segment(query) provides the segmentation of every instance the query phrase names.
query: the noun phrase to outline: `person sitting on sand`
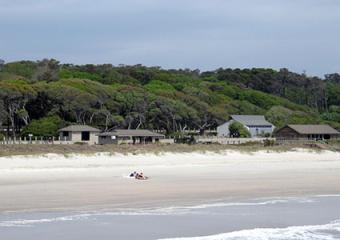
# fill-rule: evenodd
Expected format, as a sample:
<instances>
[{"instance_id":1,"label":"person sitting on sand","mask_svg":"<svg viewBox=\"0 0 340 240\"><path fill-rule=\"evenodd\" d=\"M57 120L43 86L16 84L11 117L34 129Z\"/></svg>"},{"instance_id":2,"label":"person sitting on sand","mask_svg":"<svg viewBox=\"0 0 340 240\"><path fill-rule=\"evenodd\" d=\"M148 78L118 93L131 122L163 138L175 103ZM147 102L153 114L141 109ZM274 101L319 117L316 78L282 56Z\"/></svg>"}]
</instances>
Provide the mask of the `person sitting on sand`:
<instances>
[{"instance_id":1,"label":"person sitting on sand","mask_svg":"<svg viewBox=\"0 0 340 240\"><path fill-rule=\"evenodd\" d=\"M141 180L146 180L149 178L145 176L144 176L143 172L139 173L140 174L136 173L138 174L135 176L136 179Z\"/></svg>"}]
</instances>

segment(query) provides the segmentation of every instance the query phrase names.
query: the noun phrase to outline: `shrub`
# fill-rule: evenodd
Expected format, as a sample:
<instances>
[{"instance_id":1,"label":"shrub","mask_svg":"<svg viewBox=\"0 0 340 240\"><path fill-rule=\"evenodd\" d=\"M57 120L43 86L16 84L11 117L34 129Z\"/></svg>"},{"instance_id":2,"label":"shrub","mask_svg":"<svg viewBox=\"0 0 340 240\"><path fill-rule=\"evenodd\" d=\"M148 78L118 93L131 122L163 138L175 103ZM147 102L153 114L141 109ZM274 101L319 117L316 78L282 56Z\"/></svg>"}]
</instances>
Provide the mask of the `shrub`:
<instances>
[{"instance_id":1,"label":"shrub","mask_svg":"<svg viewBox=\"0 0 340 240\"><path fill-rule=\"evenodd\" d=\"M266 133L265 132L264 137L268 138L272 136L271 135L270 133Z\"/></svg>"},{"instance_id":2,"label":"shrub","mask_svg":"<svg viewBox=\"0 0 340 240\"><path fill-rule=\"evenodd\" d=\"M247 138L251 136L250 132L240 123L238 122L234 122L229 125L229 129L231 137L236 137Z\"/></svg>"},{"instance_id":3,"label":"shrub","mask_svg":"<svg viewBox=\"0 0 340 240\"><path fill-rule=\"evenodd\" d=\"M265 147L272 146L274 146L275 142L274 140L266 139L263 141Z\"/></svg>"},{"instance_id":4,"label":"shrub","mask_svg":"<svg viewBox=\"0 0 340 240\"><path fill-rule=\"evenodd\" d=\"M50 117L48 117L42 118L38 120L34 120L28 125L24 128L22 132L22 136L26 136L26 138L29 134L33 134L33 136L41 137L56 136L57 136L57 132L59 128L60 128L62 124L62 120L58 117L54 116Z\"/></svg>"}]
</instances>

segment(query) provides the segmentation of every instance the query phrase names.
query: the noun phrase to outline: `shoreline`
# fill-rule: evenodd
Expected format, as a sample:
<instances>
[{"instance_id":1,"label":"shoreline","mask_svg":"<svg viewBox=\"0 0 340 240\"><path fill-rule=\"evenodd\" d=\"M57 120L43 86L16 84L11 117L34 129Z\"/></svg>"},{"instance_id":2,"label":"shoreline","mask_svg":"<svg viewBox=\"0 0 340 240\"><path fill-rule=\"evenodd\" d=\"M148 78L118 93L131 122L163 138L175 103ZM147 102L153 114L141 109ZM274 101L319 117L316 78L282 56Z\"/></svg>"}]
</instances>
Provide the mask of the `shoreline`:
<instances>
[{"instance_id":1,"label":"shoreline","mask_svg":"<svg viewBox=\"0 0 340 240\"><path fill-rule=\"evenodd\" d=\"M331 239L338 239L340 232L339 228L340 224L339 206L340 194L330 196L312 196L300 198L259 199L245 202L219 203L191 206L184 206L163 208L133 209L126 209L94 211L32 212L23 212L4 214L0 214L0 235L5 239L11 237L33 239L43 239L49 236L54 240L60 239L59 233L61 228L69 234L64 239L120 239L125 240L137 238L142 240L159 239L167 240L222 239L226 240L241 239L251 239L266 236L274 239L278 236L298 236L302 239L324 239L326 234Z\"/></svg>"},{"instance_id":2,"label":"shoreline","mask_svg":"<svg viewBox=\"0 0 340 240\"><path fill-rule=\"evenodd\" d=\"M330 194L312 194L314 193L299 195L291 195L279 196L257 197L245 196L236 198L224 199L215 199L213 198L202 201L185 202L181 201L176 202L172 201L165 202L165 205L152 205L148 204L136 205L131 203L127 203L124 205L119 204L114 206L110 205L105 206L103 205L94 205L78 207L73 206L69 208L61 207L63 208L44 208L16 210L10 210L0 211L0 216L8 215L29 214L62 214L67 213L76 214L88 214L123 213L127 215L136 215L140 214L143 215L143 212L156 212L165 210L173 210L173 211L185 209L206 209L218 207L229 206L235 207L239 205L241 206L248 205L270 205L270 202L286 202L293 201L296 199L305 199L308 203L308 199L319 198L340 198L340 192L336 193Z\"/></svg>"},{"instance_id":3,"label":"shoreline","mask_svg":"<svg viewBox=\"0 0 340 240\"><path fill-rule=\"evenodd\" d=\"M122 154L100 153L89 155L72 154L68 156L51 154L43 155L0 157L0 196L0 212L41 211L51 211L94 210L139 207L159 207L193 205L219 200L236 201L259 198L286 197L299 197L315 195L325 195L340 194L340 153L327 151L314 151L303 149L296 149L295 151L281 152L258 151L249 153L232 150L216 153L210 152L146 154ZM142 171L151 178L146 181L140 181L126 177L133 171Z\"/></svg>"}]
</instances>

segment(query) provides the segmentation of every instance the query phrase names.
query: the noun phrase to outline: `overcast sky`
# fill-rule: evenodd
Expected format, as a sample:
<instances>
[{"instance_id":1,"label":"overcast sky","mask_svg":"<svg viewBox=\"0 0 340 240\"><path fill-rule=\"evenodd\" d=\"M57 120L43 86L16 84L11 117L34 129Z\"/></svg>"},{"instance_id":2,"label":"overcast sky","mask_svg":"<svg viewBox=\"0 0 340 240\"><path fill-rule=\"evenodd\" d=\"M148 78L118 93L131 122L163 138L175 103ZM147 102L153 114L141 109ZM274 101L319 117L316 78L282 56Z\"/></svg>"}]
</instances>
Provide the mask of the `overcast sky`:
<instances>
[{"instance_id":1,"label":"overcast sky","mask_svg":"<svg viewBox=\"0 0 340 240\"><path fill-rule=\"evenodd\" d=\"M149 66L161 66L165 68L186 68L212 70L221 67L241 68L252 67L272 67L277 69L285 67L297 72L306 71L308 75L322 75L326 73L340 72L340 0L334 0L95 0L0 0L0 58L9 61L28 59L56 58L62 62L79 64L86 63L143 64Z\"/></svg>"}]
</instances>

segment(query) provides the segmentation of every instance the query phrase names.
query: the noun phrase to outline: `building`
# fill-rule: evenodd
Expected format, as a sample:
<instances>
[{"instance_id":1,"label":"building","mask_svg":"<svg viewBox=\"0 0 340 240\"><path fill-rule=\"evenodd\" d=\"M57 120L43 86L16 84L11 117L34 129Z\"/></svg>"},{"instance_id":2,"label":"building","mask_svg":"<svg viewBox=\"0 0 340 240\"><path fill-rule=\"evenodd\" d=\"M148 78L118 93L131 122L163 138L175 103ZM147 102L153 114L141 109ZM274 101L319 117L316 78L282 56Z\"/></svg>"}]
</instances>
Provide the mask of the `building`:
<instances>
[{"instance_id":1,"label":"building","mask_svg":"<svg viewBox=\"0 0 340 240\"><path fill-rule=\"evenodd\" d=\"M340 136L340 132L339 132L330 126L328 125L288 125L280 129L275 133L275 137L278 139L283 139L292 140L296 139L321 140L326 140L330 139L339 138Z\"/></svg>"},{"instance_id":2,"label":"building","mask_svg":"<svg viewBox=\"0 0 340 240\"><path fill-rule=\"evenodd\" d=\"M119 144L123 143L142 144L159 142L160 140L165 138L165 135L153 132L149 130L142 130L136 129L132 130L126 129L117 129L115 130L110 132L106 132L98 134L99 140L99 144Z\"/></svg>"},{"instance_id":3,"label":"building","mask_svg":"<svg viewBox=\"0 0 340 240\"><path fill-rule=\"evenodd\" d=\"M229 121L217 127L217 136L220 137L230 137L229 126L231 124L234 122L238 122L242 124L250 133L252 138L253 137L259 137L267 135L271 135L273 133L275 126L266 120L264 116L262 115L231 115Z\"/></svg>"},{"instance_id":4,"label":"building","mask_svg":"<svg viewBox=\"0 0 340 240\"><path fill-rule=\"evenodd\" d=\"M86 125L73 125L63 128L58 131L59 133L60 141L67 141L73 143L79 142L91 144L97 144L98 142L98 138L97 134L101 132L100 130Z\"/></svg>"}]
</instances>

